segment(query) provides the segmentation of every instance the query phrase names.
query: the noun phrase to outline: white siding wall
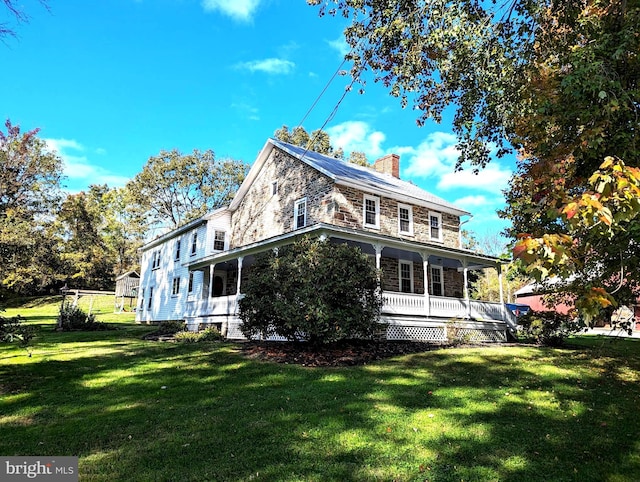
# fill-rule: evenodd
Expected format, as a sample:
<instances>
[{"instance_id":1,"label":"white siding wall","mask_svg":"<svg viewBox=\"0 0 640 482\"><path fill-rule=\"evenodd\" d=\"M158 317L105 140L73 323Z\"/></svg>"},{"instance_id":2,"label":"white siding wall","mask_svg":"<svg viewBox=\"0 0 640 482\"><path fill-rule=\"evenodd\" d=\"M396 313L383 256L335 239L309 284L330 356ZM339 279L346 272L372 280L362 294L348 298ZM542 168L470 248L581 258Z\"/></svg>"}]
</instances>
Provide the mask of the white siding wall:
<instances>
[{"instance_id":1,"label":"white siding wall","mask_svg":"<svg viewBox=\"0 0 640 482\"><path fill-rule=\"evenodd\" d=\"M136 321L143 322L153 322L168 320L183 320L187 301L200 299L202 295L203 273L199 271L194 272L193 288L192 293L188 293L189 271L185 264L212 253L215 230L227 232L224 249L228 249L230 229L230 214L222 213L197 227L186 231L176 236L170 237L160 244L147 248L142 252L140 286L139 288ZM175 277L180 277L180 288L178 294L172 295L173 281ZM156 252L160 253L158 267L153 268L153 259ZM196 250L192 255L193 236L197 232ZM177 242L180 241L180 259L175 259ZM151 307L149 307L149 294L152 286L153 292Z\"/></svg>"}]
</instances>

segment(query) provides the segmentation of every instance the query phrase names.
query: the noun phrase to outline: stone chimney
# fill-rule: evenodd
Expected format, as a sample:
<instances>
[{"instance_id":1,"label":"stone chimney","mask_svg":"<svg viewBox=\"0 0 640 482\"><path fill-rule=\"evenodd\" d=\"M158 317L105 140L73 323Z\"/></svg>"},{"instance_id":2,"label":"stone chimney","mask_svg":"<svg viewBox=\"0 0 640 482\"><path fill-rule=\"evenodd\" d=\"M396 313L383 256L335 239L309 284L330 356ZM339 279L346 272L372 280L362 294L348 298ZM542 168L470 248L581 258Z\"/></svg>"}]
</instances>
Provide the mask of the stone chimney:
<instances>
[{"instance_id":1,"label":"stone chimney","mask_svg":"<svg viewBox=\"0 0 640 482\"><path fill-rule=\"evenodd\" d=\"M399 155L395 154L388 154L374 161L373 168L378 172L391 175L399 179L399 165L400 159Z\"/></svg>"}]
</instances>

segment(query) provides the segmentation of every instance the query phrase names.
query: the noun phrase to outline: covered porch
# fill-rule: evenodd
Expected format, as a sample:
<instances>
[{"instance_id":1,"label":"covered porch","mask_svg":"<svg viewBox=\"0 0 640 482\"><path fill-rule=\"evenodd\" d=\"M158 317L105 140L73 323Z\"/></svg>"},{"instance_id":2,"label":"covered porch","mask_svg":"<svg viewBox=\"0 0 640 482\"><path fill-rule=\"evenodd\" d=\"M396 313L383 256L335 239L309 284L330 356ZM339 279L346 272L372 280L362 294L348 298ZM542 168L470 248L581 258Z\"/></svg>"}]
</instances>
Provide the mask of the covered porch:
<instances>
[{"instance_id":1,"label":"covered porch","mask_svg":"<svg viewBox=\"0 0 640 482\"><path fill-rule=\"evenodd\" d=\"M475 270L486 268L497 269L501 282L501 265L498 259L462 250L453 250L443 247L375 235L333 226L315 225L276 238L192 261L189 266L190 271L199 273L201 280L198 291L191 294L187 301L185 320L190 330L196 330L212 324L218 327L228 339L244 339L240 327L241 321L238 315L238 302L242 297L242 284L249 278L255 254L293 242L297 236L308 235L327 238L333 243L347 243L358 246L365 253L370 255L380 274L379 280L384 302L380 321L386 325L386 338L391 340L444 341L450 340L453 332L459 337L471 341L505 341L509 330L515 329L515 320L511 312L506 309L502 295L499 303L471 299L469 284Z\"/></svg>"}]
</instances>

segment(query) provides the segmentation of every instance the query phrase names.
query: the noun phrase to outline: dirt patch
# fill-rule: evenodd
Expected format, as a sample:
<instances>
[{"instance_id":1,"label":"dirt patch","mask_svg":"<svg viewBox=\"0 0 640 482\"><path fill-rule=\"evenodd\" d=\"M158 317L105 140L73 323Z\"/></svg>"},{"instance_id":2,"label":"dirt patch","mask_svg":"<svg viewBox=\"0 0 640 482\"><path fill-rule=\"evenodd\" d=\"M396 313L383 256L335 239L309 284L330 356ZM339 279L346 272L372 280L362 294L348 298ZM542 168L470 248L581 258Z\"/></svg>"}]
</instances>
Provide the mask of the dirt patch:
<instances>
[{"instance_id":1,"label":"dirt patch","mask_svg":"<svg viewBox=\"0 0 640 482\"><path fill-rule=\"evenodd\" d=\"M315 346L302 342L279 342L253 341L240 344L240 348L245 355L250 358L288 364L296 364L309 367L363 365L378 360L401 355L424 352L440 348L445 345L428 343L396 341L373 341L356 340L330 344L322 346Z\"/></svg>"}]
</instances>

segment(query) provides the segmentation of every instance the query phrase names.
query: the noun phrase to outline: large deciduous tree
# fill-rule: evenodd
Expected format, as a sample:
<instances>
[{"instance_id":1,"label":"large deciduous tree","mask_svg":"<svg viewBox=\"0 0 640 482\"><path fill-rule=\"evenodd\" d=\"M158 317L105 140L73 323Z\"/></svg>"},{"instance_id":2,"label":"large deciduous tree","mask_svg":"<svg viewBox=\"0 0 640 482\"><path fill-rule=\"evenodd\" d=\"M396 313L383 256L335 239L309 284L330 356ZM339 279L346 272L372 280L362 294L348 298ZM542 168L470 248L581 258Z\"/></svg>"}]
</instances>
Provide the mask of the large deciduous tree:
<instances>
[{"instance_id":1,"label":"large deciduous tree","mask_svg":"<svg viewBox=\"0 0 640 482\"><path fill-rule=\"evenodd\" d=\"M29 15L24 10L22 3L14 0L1 0L0 5L4 6L5 12L8 12L9 16L13 18L16 23L26 23L29 19ZM11 36L15 36L15 30L9 22L2 22L0 25L0 38ZM39 0L39 3L43 6L48 9L48 0Z\"/></svg>"},{"instance_id":2,"label":"large deciduous tree","mask_svg":"<svg viewBox=\"0 0 640 482\"><path fill-rule=\"evenodd\" d=\"M44 141L37 137L38 129L22 133L19 126L13 125L8 119L5 124L6 132L0 131L0 284L15 291L25 293L42 290L56 281L59 270L56 246L49 229L61 198L60 185L62 166L62 161L56 154L47 151Z\"/></svg>"},{"instance_id":3,"label":"large deciduous tree","mask_svg":"<svg viewBox=\"0 0 640 482\"><path fill-rule=\"evenodd\" d=\"M638 295L639 265L636 255L640 234L634 224L639 207L626 200L637 179L640 104L640 1L636 0L510 0L501 3L475 0L307 0L310 4L321 5L321 13L339 13L352 20L344 34L351 49L352 75L363 83L368 70L406 105L412 104L418 111L418 125L430 118L440 121L446 108L453 107L453 127L461 154L457 165L480 169L489 162L493 149L499 157L513 150L519 154L518 168L507 192L507 207L503 214L514 222L510 234L520 237L515 252L541 281L555 275L580 282L566 287L587 319L611 304L625 302Z\"/></svg>"},{"instance_id":4,"label":"large deciduous tree","mask_svg":"<svg viewBox=\"0 0 640 482\"><path fill-rule=\"evenodd\" d=\"M131 207L135 209L144 226L161 226L175 228L206 213L229 203L245 177L248 167L244 162L228 159L218 160L211 150L203 151L195 150L190 154L183 154L176 149L169 151L162 151L156 156L150 157L140 173L135 176L126 186Z\"/></svg>"}]
</instances>

